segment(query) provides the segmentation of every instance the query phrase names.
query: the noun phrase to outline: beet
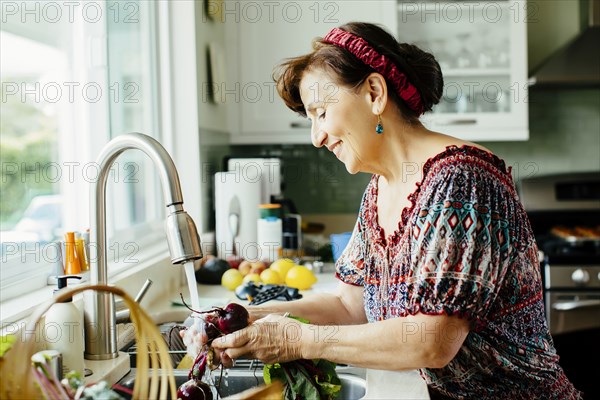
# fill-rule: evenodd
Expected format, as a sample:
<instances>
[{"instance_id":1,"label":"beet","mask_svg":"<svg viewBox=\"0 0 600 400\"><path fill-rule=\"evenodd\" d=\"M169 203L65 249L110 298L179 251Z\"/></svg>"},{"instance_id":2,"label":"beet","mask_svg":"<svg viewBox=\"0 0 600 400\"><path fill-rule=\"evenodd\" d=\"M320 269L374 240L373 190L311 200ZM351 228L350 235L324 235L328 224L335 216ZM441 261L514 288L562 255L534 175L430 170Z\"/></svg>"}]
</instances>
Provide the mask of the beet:
<instances>
[{"instance_id":1,"label":"beet","mask_svg":"<svg viewBox=\"0 0 600 400\"><path fill-rule=\"evenodd\" d=\"M224 308L218 307L210 310L202 311L198 311L191 308L185 301L182 294L180 294L183 304L189 309L200 316L203 321L203 328L207 336L207 343L203 346L202 350L196 359L188 375L189 381L183 384L178 391L178 398L183 399L208 399L212 400L212 392L210 392L210 387L201 381L205 374L207 365L212 369L213 354L210 345L211 341L220 336L234 332L247 327L249 323L249 314L245 307L236 303L230 303ZM204 391L200 390L206 386L207 390ZM199 397L191 397L192 394ZM209 394L202 394L205 392Z\"/></svg>"},{"instance_id":2,"label":"beet","mask_svg":"<svg viewBox=\"0 0 600 400\"><path fill-rule=\"evenodd\" d=\"M177 398L184 400L213 400L212 392L209 386L205 383L199 380L191 379L180 386L177 391Z\"/></svg>"},{"instance_id":3,"label":"beet","mask_svg":"<svg viewBox=\"0 0 600 400\"><path fill-rule=\"evenodd\" d=\"M204 375L206 370L207 362L207 352L201 352L196 358L193 365L188 374L188 379L195 379L200 380Z\"/></svg>"},{"instance_id":4,"label":"beet","mask_svg":"<svg viewBox=\"0 0 600 400\"><path fill-rule=\"evenodd\" d=\"M217 322L217 326L220 331L227 334L240 330L248 326L249 320L249 313L244 307L236 303L230 303L223 309L217 311L219 315Z\"/></svg>"},{"instance_id":5,"label":"beet","mask_svg":"<svg viewBox=\"0 0 600 400\"><path fill-rule=\"evenodd\" d=\"M212 341L223 333L218 329L218 316L213 314L208 314L204 319L203 328L207 336L208 341Z\"/></svg>"}]
</instances>

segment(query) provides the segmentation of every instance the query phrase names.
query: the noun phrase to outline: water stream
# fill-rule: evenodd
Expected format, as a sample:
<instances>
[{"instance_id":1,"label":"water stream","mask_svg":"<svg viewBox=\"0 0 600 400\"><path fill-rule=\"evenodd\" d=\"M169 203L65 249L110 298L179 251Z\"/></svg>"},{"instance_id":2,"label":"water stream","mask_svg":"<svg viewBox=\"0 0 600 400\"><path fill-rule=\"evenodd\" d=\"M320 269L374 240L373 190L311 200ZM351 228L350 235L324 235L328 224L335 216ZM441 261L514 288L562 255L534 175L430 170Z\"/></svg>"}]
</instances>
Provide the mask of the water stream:
<instances>
[{"instance_id":1,"label":"water stream","mask_svg":"<svg viewBox=\"0 0 600 400\"><path fill-rule=\"evenodd\" d=\"M200 310L200 304L199 300L197 284L195 276L194 262L191 261L184 264L184 267L188 284L190 295L191 307L195 310Z\"/></svg>"}]
</instances>

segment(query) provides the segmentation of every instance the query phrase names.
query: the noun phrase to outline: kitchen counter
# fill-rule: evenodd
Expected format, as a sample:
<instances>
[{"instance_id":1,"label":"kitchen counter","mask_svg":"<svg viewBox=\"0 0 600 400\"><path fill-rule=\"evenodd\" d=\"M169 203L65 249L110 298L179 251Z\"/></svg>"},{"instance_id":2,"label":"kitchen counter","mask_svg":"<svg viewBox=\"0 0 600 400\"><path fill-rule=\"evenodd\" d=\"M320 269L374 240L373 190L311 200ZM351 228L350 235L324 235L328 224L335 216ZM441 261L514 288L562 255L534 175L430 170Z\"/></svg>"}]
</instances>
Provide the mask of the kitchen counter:
<instances>
[{"instance_id":1,"label":"kitchen counter","mask_svg":"<svg viewBox=\"0 0 600 400\"><path fill-rule=\"evenodd\" d=\"M156 298L149 304L142 303L143 308L157 324L168 322L183 322L191 312L181 305L180 293L183 294L185 302L191 306L188 286L185 284L180 287L174 292L163 295ZM220 285L213 285L197 284L201 309L206 309L216 306L223 306L230 302L237 302L244 305L248 302L239 300L233 292ZM299 292L305 296L309 296L314 293L331 292L335 291L337 284L337 280L333 274L327 273L317 275L318 282L309 290ZM120 331L123 332L128 331L131 324L122 324Z\"/></svg>"},{"instance_id":2,"label":"kitchen counter","mask_svg":"<svg viewBox=\"0 0 600 400\"><path fill-rule=\"evenodd\" d=\"M185 300L190 306L192 301L189 301L189 290L187 284L183 285L174 293L159 297L149 304L144 304L144 309L148 312L150 316L158 318L165 322L165 315L170 315L174 313L181 315L190 313L186 308L180 305L173 305L181 302L179 293L183 294ZM220 285L213 285L197 284L201 308L205 308L224 305L230 302L238 302L242 305L247 303L238 299L233 292ZM310 290L300 291L303 296L309 296L314 293L335 292L338 282L333 273L322 273L316 275L317 281Z\"/></svg>"}]
</instances>

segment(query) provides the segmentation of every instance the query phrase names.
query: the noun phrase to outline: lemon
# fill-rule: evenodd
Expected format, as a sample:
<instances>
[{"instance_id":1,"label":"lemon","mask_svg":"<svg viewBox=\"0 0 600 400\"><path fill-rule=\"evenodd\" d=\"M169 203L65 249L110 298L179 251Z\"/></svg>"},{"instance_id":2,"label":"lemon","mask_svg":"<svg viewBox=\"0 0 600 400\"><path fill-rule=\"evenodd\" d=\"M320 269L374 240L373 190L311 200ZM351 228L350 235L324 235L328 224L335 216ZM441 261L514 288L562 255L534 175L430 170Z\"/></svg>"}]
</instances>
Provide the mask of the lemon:
<instances>
[{"instance_id":1,"label":"lemon","mask_svg":"<svg viewBox=\"0 0 600 400\"><path fill-rule=\"evenodd\" d=\"M250 282L250 281L258 283L260 283L262 282L259 274L254 273L250 273L243 278L243 283Z\"/></svg>"},{"instance_id":2,"label":"lemon","mask_svg":"<svg viewBox=\"0 0 600 400\"><path fill-rule=\"evenodd\" d=\"M243 283L243 275L236 269L231 269L227 270L222 276L221 281L222 286L223 286L230 290L234 290Z\"/></svg>"},{"instance_id":3,"label":"lemon","mask_svg":"<svg viewBox=\"0 0 600 400\"><path fill-rule=\"evenodd\" d=\"M311 270L310 270L304 266L297 265L292 267L287 274L285 281L286 285L301 290L305 290L310 288L317 280L317 279Z\"/></svg>"},{"instance_id":4,"label":"lemon","mask_svg":"<svg viewBox=\"0 0 600 400\"><path fill-rule=\"evenodd\" d=\"M282 279L280 274L276 271L269 268L263 271L260 275L261 281L267 284L280 284L284 283L284 280Z\"/></svg>"},{"instance_id":5,"label":"lemon","mask_svg":"<svg viewBox=\"0 0 600 400\"><path fill-rule=\"evenodd\" d=\"M290 269L291 269L296 265L294 261L290 259L286 258L282 258L275 261L271 264L269 268L277 272L281 276L282 280L285 280L288 273Z\"/></svg>"}]
</instances>

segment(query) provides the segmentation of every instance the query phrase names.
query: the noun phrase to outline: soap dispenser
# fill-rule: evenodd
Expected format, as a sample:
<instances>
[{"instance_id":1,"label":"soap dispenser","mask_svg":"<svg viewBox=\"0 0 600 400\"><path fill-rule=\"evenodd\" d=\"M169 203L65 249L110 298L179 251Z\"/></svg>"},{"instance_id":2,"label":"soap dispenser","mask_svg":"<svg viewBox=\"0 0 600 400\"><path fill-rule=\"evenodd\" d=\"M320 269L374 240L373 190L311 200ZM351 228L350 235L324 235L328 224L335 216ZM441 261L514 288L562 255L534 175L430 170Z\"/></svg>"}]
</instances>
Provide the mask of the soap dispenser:
<instances>
[{"instance_id":1,"label":"soap dispenser","mask_svg":"<svg viewBox=\"0 0 600 400\"><path fill-rule=\"evenodd\" d=\"M72 296L62 301L63 302L52 305L46 314L45 319L45 337L48 349L59 351L62 355L63 363L63 370L64 374L73 370L78 372L83 380L84 374L84 345L83 316L81 311L72 303ZM61 289L66 288L68 279L82 279L78 276L70 276L66 275L57 277L58 287L54 292L56 296Z\"/></svg>"}]
</instances>

